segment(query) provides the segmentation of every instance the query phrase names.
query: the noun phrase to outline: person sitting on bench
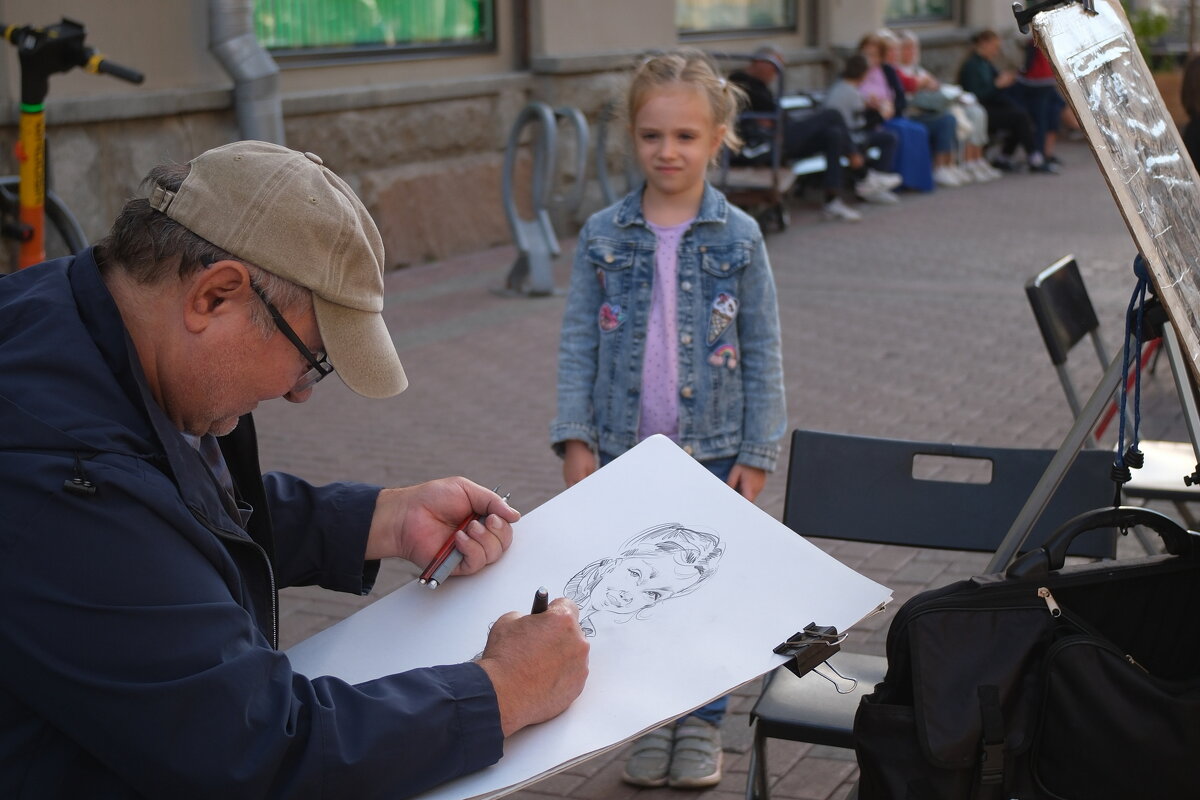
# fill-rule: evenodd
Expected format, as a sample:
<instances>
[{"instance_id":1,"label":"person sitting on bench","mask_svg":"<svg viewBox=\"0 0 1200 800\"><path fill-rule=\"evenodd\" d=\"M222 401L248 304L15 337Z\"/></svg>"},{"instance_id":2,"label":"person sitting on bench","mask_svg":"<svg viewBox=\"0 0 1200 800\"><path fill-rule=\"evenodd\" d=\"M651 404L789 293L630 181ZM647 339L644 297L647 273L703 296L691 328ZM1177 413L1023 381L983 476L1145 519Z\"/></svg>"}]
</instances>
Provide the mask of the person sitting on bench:
<instances>
[{"instance_id":1,"label":"person sitting on bench","mask_svg":"<svg viewBox=\"0 0 1200 800\"><path fill-rule=\"evenodd\" d=\"M784 160L795 160L819 154L825 155L826 165L823 182L824 196L823 214L828 219L857 222L862 216L842 201L841 194L845 178L841 159L845 157L851 169L861 174L866 161L854 144L840 113L831 108L788 112L784 118L783 155ZM749 110L761 113L772 113L778 110L779 104L770 87L777 77L784 60L778 50L769 45L758 49L746 67L729 75L729 80L744 90L749 98ZM868 185L859 185L858 192L894 188L897 182L879 178L868 172L862 180L873 181ZM762 129L771 127L771 120L747 120L743 127L759 126L759 130L741 131L743 138L750 142L762 138Z\"/></svg>"}]
</instances>

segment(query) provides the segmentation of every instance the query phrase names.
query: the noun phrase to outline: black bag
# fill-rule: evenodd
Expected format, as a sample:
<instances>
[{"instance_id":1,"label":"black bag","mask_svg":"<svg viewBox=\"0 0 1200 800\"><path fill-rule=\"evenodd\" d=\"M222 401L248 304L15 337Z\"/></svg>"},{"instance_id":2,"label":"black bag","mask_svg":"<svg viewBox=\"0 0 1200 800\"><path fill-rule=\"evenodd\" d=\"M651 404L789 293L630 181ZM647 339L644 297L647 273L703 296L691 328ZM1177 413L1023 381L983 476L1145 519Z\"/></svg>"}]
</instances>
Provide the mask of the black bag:
<instances>
[{"instance_id":1,"label":"black bag","mask_svg":"<svg viewBox=\"0 0 1200 800\"><path fill-rule=\"evenodd\" d=\"M861 703L853 726L861 774L859 800L916 800L950 798L1200 798L1200 557L1200 541L1165 516L1146 509L1122 507L1089 512L1068 522L1041 547L1015 561L1005 575L982 576L917 595L901 607L888 632L886 677ZM1128 528L1134 524L1154 528L1164 539L1168 555L1063 567L1067 544L1079 533L1101 527Z\"/></svg>"}]
</instances>

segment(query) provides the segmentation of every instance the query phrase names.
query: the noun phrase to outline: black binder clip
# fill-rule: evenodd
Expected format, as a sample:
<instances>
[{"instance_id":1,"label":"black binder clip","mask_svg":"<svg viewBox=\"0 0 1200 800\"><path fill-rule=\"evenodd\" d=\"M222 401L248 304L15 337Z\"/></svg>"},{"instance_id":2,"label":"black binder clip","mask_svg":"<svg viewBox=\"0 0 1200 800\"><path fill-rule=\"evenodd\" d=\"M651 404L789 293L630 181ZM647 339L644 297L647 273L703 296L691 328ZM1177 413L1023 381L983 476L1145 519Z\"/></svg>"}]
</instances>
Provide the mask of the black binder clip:
<instances>
[{"instance_id":1,"label":"black binder clip","mask_svg":"<svg viewBox=\"0 0 1200 800\"><path fill-rule=\"evenodd\" d=\"M1036 2L1026 10L1019 1L1012 4L1012 9L1021 33L1028 34L1030 22L1036 14L1054 7L1068 4L1072 2L1077 2L1084 6L1084 10L1092 14L1097 14L1094 0L1044 0Z\"/></svg>"},{"instance_id":2,"label":"black binder clip","mask_svg":"<svg viewBox=\"0 0 1200 800\"><path fill-rule=\"evenodd\" d=\"M834 626L818 626L815 622L810 624L773 649L774 653L791 657L785 664L797 677L802 677L840 650L840 644L845 638L845 634L839 634Z\"/></svg>"}]
</instances>

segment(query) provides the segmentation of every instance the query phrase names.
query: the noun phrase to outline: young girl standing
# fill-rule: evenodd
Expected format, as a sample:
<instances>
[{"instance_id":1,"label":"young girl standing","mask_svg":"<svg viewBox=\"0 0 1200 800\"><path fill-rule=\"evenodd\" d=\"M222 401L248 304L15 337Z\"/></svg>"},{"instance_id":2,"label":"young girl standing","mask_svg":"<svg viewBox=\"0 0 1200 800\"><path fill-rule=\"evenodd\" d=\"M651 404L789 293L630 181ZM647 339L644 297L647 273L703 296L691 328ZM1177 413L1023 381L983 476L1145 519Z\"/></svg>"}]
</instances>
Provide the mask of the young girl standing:
<instances>
[{"instance_id":1,"label":"young girl standing","mask_svg":"<svg viewBox=\"0 0 1200 800\"><path fill-rule=\"evenodd\" d=\"M650 435L665 434L741 494L753 501L774 466L787 428L776 292L759 225L706 182L706 172L723 143L736 144L734 124L741 91L720 78L702 52L685 50L649 58L638 67L630 85L627 108L636 159L646 182L618 203L593 215L580 231L559 350L557 417L551 425L551 442L564 460L564 478L569 487ZM721 749L718 727L724 713L724 697L676 723L642 737L634 746L623 776L630 783L647 786L701 787L715 785L721 778Z\"/></svg>"}]
</instances>

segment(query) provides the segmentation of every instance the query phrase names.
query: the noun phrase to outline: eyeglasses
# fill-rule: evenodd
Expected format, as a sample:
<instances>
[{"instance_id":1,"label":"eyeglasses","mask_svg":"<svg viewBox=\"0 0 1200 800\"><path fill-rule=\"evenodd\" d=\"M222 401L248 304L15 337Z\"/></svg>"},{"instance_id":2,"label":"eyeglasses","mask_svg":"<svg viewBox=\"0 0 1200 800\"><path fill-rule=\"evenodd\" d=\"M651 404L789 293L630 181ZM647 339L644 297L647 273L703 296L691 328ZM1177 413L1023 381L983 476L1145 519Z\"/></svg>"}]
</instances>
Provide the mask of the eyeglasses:
<instances>
[{"instance_id":1,"label":"eyeglasses","mask_svg":"<svg viewBox=\"0 0 1200 800\"><path fill-rule=\"evenodd\" d=\"M300 393L310 388L334 371L334 367L329 363L326 354L322 353L319 357L310 351L293 329L286 321L278 310L267 298L259 286L251 281L250 286L261 300L271 316L278 330L289 340L310 366L310 369L306 371L288 393Z\"/></svg>"}]
</instances>

